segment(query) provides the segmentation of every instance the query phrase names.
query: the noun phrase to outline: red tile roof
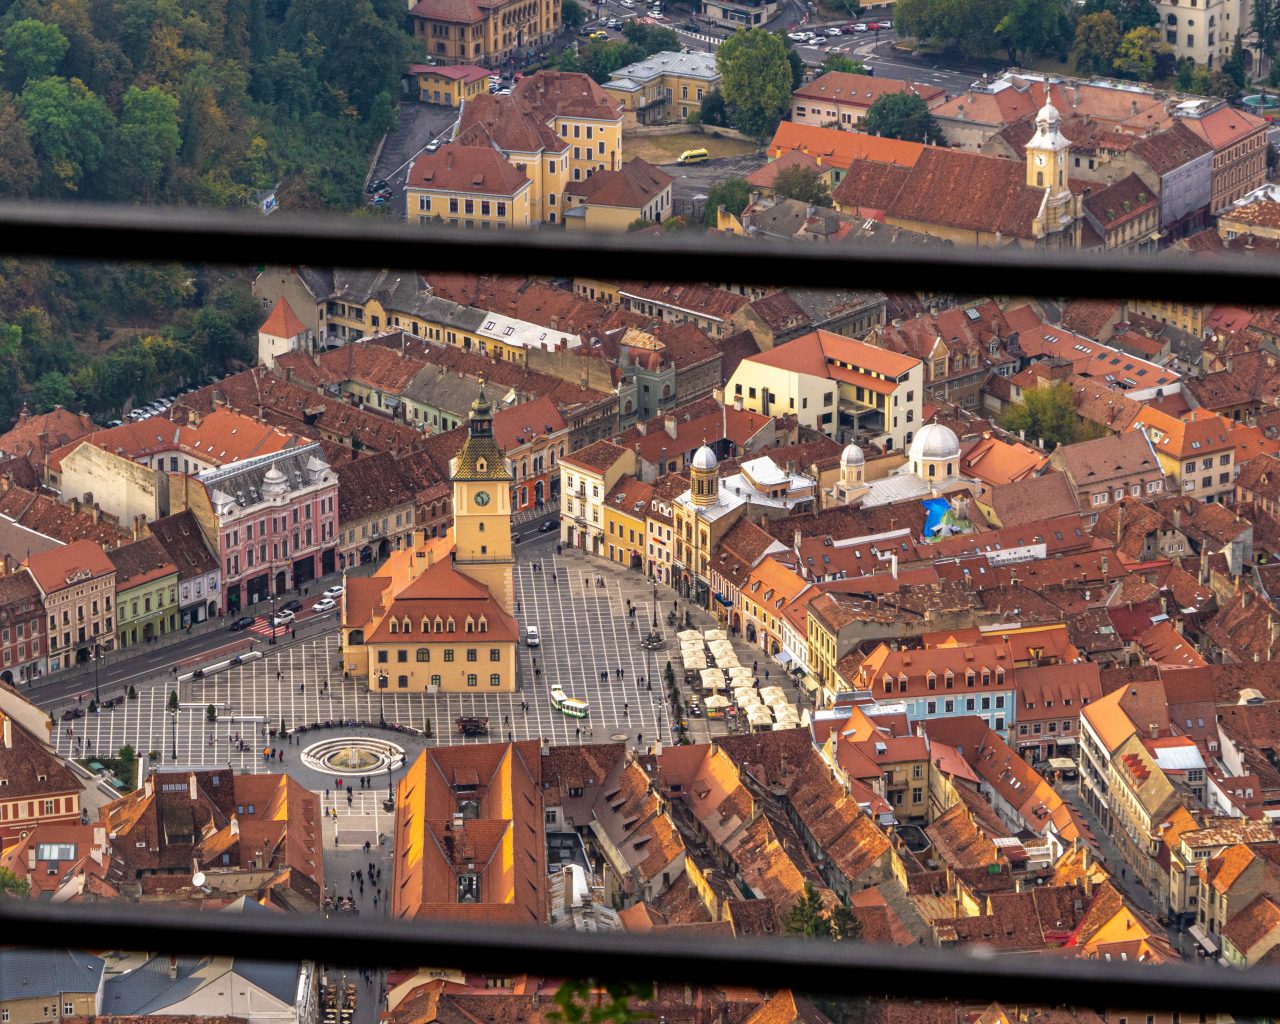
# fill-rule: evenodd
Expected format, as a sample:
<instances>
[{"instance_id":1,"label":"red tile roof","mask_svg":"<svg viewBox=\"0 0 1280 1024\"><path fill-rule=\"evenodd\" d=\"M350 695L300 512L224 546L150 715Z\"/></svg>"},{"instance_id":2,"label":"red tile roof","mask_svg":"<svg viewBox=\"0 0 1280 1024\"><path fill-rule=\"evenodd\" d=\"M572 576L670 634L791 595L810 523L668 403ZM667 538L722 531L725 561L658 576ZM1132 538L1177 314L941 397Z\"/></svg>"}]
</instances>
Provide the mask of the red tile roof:
<instances>
[{"instance_id":1,"label":"red tile roof","mask_svg":"<svg viewBox=\"0 0 1280 1024\"><path fill-rule=\"evenodd\" d=\"M306 332L306 327L296 315L286 299L282 296L274 306L267 320L259 329L259 333L279 338L293 338Z\"/></svg>"},{"instance_id":2,"label":"red tile roof","mask_svg":"<svg viewBox=\"0 0 1280 1024\"><path fill-rule=\"evenodd\" d=\"M792 92L793 100L826 100L836 103L868 108L881 96L900 93L908 93L919 96L928 104L945 96L945 92L941 87L924 84L843 72L828 72Z\"/></svg>"},{"instance_id":3,"label":"red tile roof","mask_svg":"<svg viewBox=\"0 0 1280 1024\"><path fill-rule=\"evenodd\" d=\"M492 147L452 143L435 152L422 155L411 164L405 188L513 198L530 187L530 180L517 170Z\"/></svg>"},{"instance_id":4,"label":"red tile roof","mask_svg":"<svg viewBox=\"0 0 1280 1024\"><path fill-rule=\"evenodd\" d=\"M81 578L95 577L114 573L117 569L98 543L87 540L80 540L30 557L26 563L29 570L43 592L48 594L79 582L78 574L84 574Z\"/></svg>"}]
</instances>

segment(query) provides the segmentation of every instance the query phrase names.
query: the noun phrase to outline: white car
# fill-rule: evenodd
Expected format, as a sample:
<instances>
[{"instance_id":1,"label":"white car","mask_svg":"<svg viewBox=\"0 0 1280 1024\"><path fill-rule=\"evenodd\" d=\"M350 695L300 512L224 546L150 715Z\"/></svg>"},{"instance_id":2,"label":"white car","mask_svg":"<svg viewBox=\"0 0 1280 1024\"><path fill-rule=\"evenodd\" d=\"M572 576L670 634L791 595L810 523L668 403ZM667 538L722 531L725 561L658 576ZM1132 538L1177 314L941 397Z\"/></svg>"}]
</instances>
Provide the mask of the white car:
<instances>
[{"instance_id":1,"label":"white car","mask_svg":"<svg viewBox=\"0 0 1280 1024\"><path fill-rule=\"evenodd\" d=\"M816 35L810 41L810 45L815 46L820 46L828 42L827 37L822 35Z\"/></svg>"},{"instance_id":2,"label":"white car","mask_svg":"<svg viewBox=\"0 0 1280 1024\"><path fill-rule=\"evenodd\" d=\"M295 620L295 614L291 611L281 610L276 612L272 618L271 623L273 627L287 626Z\"/></svg>"},{"instance_id":3,"label":"white car","mask_svg":"<svg viewBox=\"0 0 1280 1024\"><path fill-rule=\"evenodd\" d=\"M798 31L788 34L788 39L797 42L805 42L812 38L812 34L804 31Z\"/></svg>"},{"instance_id":4,"label":"white car","mask_svg":"<svg viewBox=\"0 0 1280 1024\"><path fill-rule=\"evenodd\" d=\"M332 598L326 597L322 598L312 606L312 610L318 613L330 611L337 607L336 601Z\"/></svg>"},{"instance_id":5,"label":"white car","mask_svg":"<svg viewBox=\"0 0 1280 1024\"><path fill-rule=\"evenodd\" d=\"M540 634L537 626L527 626L525 633L525 638L526 646L530 648L540 648Z\"/></svg>"},{"instance_id":6,"label":"white car","mask_svg":"<svg viewBox=\"0 0 1280 1024\"><path fill-rule=\"evenodd\" d=\"M859 22L854 25L854 33L866 33L868 30L866 23Z\"/></svg>"},{"instance_id":7,"label":"white car","mask_svg":"<svg viewBox=\"0 0 1280 1024\"><path fill-rule=\"evenodd\" d=\"M841 29L837 27L833 27L827 30L827 35L830 37L838 37L842 35Z\"/></svg>"},{"instance_id":8,"label":"white car","mask_svg":"<svg viewBox=\"0 0 1280 1024\"><path fill-rule=\"evenodd\" d=\"M335 599L342 595L344 592L344 586L340 585L335 585L328 588L324 591L322 596L326 598Z\"/></svg>"},{"instance_id":9,"label":"white car","mask_svg":"<svg viewBox=\"0 0 1280 1024\"><path fill-rule=\"evenodd\" d=\"M636 4L635 0L620 0L621 5L628 8L633 8Z\"/></svg>"}]
</instances>

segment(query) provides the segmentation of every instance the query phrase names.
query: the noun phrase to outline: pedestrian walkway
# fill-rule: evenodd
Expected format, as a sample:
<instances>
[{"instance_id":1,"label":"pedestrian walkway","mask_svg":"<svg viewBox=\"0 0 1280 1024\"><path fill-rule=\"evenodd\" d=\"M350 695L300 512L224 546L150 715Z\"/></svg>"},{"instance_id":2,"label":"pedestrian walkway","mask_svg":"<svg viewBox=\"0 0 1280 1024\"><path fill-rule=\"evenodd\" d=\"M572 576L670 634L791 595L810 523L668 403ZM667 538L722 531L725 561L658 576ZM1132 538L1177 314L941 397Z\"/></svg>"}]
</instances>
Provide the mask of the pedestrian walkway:
<instances>
[{"instance_id":1,"label":"pedestrian walkway","mask_svg":"<svg viewBox=\"0 0 1280 1024\"><path fill-rule=\"evenodd\" d=\"M1063 782L1056 787L1059 793L1084 819L1095 838L1100 861L1112 877L1112 883L1139 909L1153 916L1160 916L1162 909L1157 907L1154 898L1134 876L1116 847L1081 793L1078 782Z\"/></svg>"}]
</instances>

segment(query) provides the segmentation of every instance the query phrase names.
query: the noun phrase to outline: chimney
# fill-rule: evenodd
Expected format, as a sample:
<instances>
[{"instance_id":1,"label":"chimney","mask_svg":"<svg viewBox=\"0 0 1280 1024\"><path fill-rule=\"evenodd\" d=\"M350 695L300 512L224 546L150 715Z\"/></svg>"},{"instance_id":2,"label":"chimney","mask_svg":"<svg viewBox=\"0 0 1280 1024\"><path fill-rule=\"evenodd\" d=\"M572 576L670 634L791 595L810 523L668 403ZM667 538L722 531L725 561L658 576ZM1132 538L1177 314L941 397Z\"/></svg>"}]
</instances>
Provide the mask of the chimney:
<instances>
[{"instance_id":1,"label":"chimney","mask_svg":"<svg viewBox=\"0 0 1280 1024\"><path fill-rule=\"evenodd\" d=\"M189 426L198 428L201 422L201 417L197 409L188 406L187 415L187 421ZM289 373L292 378L292 371L290 368Z\"/></svg>"},{"instance_id":2,"label":"chimney","mask_svg":"<svg viewBox=\"0 0 1280 1024\"><path fill-rule=\"evenodd\" d=\"M0 725L2 725L2 741L4 749L12 749L12 726L11 719L6 715L0 712Z\"/></svg>"},{"instance_id":3,"label":"chimney","mask_svg":"<svg viewBox=\"0 0 1280 1024\"><path fill-rule=\"evenodd\" d=\"M197 790L196 777L194 771L189 775L188 784L189 799L194 802L197 798Z\"/></svg>"},{"instance_id":4,"label":"chimney","mask_svg":"<svg viewBox=\"0 0 1280 1024\"><path fill-rule=\"evenodd\" d=\"M802 537L801 531L795 530L793 534L793 544L794 550L798 553L801 545Z\"/></svg>"},{"instance_id":5,"label":"chimney","mask_svg":"<svg viewBox=\"0 0 1280 1024\"><path fill-rule=\"evenodd\" d=\"M1154 723L1149 723L1148 730L1149 728L1149 738L1153 739L1157 739L1159 733L1158 724L1153 722Z\"/></svg>"},{"instance_id":6,"label":"chimney","mask_svg":"<svg viewBox=\"0 0 1280 1024\"><path fill-rule=\"evenodd\" d=\"M674 440L677 436L677 421L675 415L666 415L663 422L666 433Z\"/></svg>"},{"instance_id":7,"label":"chimney","mask_svg":"<svg viewBox=\"0 0 1280 1024\"><path fill-rule=\"evenodd\" d=\"M177 967L178 963L177 956L172 954L169 956L168 971L168 977L171 979L176 979L177 975Z\"/></svg>"}]
</instances>

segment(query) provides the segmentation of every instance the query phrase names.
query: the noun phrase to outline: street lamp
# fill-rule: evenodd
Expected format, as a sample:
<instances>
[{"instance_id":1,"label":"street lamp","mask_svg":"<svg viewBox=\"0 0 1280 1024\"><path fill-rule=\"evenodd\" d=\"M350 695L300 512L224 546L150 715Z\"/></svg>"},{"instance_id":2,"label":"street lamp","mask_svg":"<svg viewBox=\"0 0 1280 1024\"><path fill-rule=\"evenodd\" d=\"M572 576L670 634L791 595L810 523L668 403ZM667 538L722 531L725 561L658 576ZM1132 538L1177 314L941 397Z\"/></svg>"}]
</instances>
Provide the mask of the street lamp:
<instances>
[{"instance_id":1,"label":"street lamp","mask_svg":"<svg viewBox=\"0 0 1280 1024\"><path fill-rule=\"evenodd\" d=\"M95 640L94 646L95 686L95 703L100 706L101 705L100 688L100 657L103 652L102 645Z\"/></svg>"},{"instance_id":2,"label":"street lamp","mask_svg":"<svg viewBox=\"0 0 1280 1024\"><path fill-rule=\"evenodd\" d=\"M176 747L176 725L178 710L175 708L170 710L172 743L171 750L171 759L176 763L178 757Z\"/></svg>"},{"instance_id":3,"label":"street lamp","mask_svg":"<svg viewBox=\"0 0 1280 1024\"><path fill-rule=\"evenodd\" d=\"M653 582L653 619L652 624L655 634L659 626L658 619L658 608L656 590L657 580L655 575Z\"/></svg>"},{"instance_id":4,"label":"street lamp","mask_svg":"<svg viewBox=\"0 0 1280 1024\"><path fill-rule=\"evenodd\" d=\"M269 644L274 646L277 642L276 637L276 593L269 573L268 580L269 594L271 606L270 631Z\"/></svg>"},{"instance_id":5,"label":"street lamp","mask_svg":"<svg viewBox=\"0 0 1280 1024\"><path fill-rule=\"evenodd\" d=\"M388 686L389 679L385 671L381 671L378 676L380 699L380 725L385 727L386 723L385 714L385 692Z\"/></svg>"}]
</instances>

